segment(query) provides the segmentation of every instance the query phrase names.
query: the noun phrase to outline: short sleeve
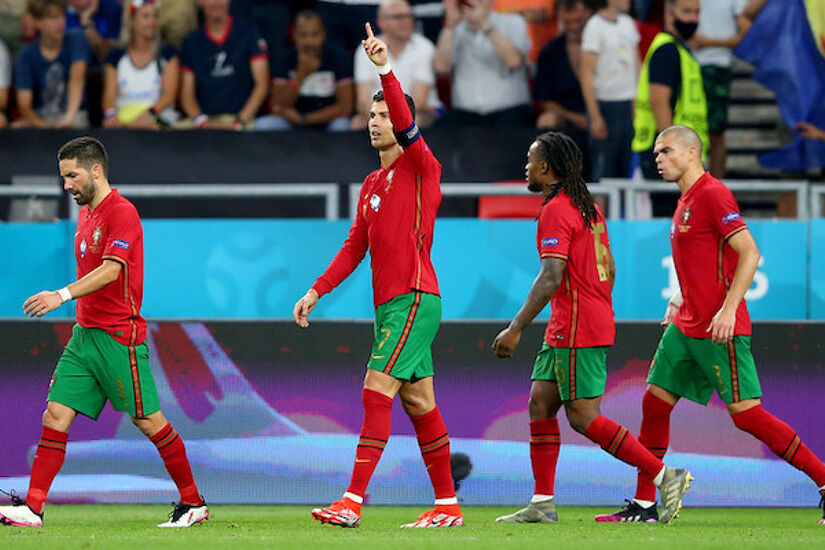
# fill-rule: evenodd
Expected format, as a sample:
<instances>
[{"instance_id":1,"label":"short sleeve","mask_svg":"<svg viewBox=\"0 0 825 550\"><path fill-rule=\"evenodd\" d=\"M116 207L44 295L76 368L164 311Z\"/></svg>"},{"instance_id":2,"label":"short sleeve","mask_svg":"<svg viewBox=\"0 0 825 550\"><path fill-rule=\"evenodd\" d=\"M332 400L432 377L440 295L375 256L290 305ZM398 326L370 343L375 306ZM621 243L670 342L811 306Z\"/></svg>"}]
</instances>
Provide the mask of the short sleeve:
<instances>
[{"instance_id":1,"label":"short sleeve","mask_svg":"<svg viewBox=\"0 0 825 550\"><path fill-rule=\"evenodd\" d=\"M292 57L293 51L285 51L279 55L275 56L271 63L271 75L273 79L289 80L290 60Z\"/></svg>"},{"instance_id":2,"label":"short sleeve","mask_svg":"<svg viewBox=\"0 0 825 550\"><path fill-rule=\"evenodd\" d=\"M708 204L711 218L711 224L726 240L735 234L747 228L746 224L742 218L739 209L738 204L732 192L726 187L719 185L712 188L709 192L709 196L703 200L703 204Z\"/></svg>"},{"instance_id":3,"label":"short sleeve","mask_svg":"<svg viewBox=\"0 0 825 550\"><path fill-rule=\"evenodd\" d=\"M597 54L601 52L600 41L597 16L595 16L590 18L584 28L582 36L582 43L581 47L583 52L597 53Z\"/></svg>"},{"instance_id":4,"label":"short sleeve","mask_svg":"<svg viewBox=\"0 0 825 550\"><path fill-rule=\"evenodd\" d=\"M507 37L522 54L526 56L529 52L531 48L531 42L526 21L520 14L511 14L513 22L511 26L507 26L512 30Z\"/></svg>"},{"instance_id":5,"label":"short sleeve","mask_svg":"<svg viewBox=\"0 0 825 550\"><path fill-rule=\"evenodd\" d=\"M336 84L344 83L352 80L353 76L353 64L350 57L345 50L335 48L331 50L333 65L333 69L335 76Z\"/></svg>"},{"instance_id":6,"label":"short sleeve","mask_svg":"<svg viewBox=\"0 0 825 550\"><path fill-rule=\"evenodd\" d=\"M371 63L363 48L359 47L355 50L353 62L354 66L354 78L356 83L361 83L374 84L376 80L374 75L374 71L370 72L370 67Z\"/></svg>"},{"instance_id":7,"label":"short sleeve","mask_svg":"<svg viewBox=\"0 0 825 550\"><path fill-rule=\"evenodd\" d=\"M248 59L250 62L259 58L268 58L269 55L267 43L255 26L250 26L245 34L246 34L248 51Z\"/></svg>"},{"instance_id":8,"label":"short sleeve","mask_svg":"<svg viewBox=\"0 0 825 550\"><path fill-rule=\"evenodd\" d=\"M681 70L678 50L675 44L669 43L662 46L655 51L651 57L649 65L649 80L651 84L655 83L668 86L675 90L680 87L681 77Z\"/></svg>"},{"instance_id":9,"label":"short sleeve","mask_svg":"<svg viewBox=\"0 0 825 550\"><path fill-rule=\"evenodd\" d=\"M540 257L545 258L552 257L567 260L570 244L573 237L573 227L568 217L563 204L557 199L552 199L541 211L538 227L537 244Z\"/></svg>"},{"instance_id":10,"label":"short sleeve","mask_svg":"<svg viewBox=\"0 0 825 550\"><path fill-rule=\"evenodd\" d=\"M123 49L117 48L113 48L107 55L104 62L105 65L109 65L116 68L120 60L125 53Z\"/></svg>"},{"instance_id":11,"label":"short sleeve","mask_svg":"<svg viewBox=\"0 0 825 550\"><path fill-rule=\"evenodd\" d=\"M433 65L433 59L435 51L434 45L426 38L422 36L418 44L419 48L419 54L416 58L416 62L414 68L413 82L431 85L435 84L435 77Z\"/></svg>"},{"instance_id":12,"label":"short sleeve","mask_svg":"<svg viewBox=\"0 0 825 550\"><path fill-rule=\"evenodd\" d=\"M11 83L11 60L9 51L4 42L0 41L0 88L8 88Z\"/></svg>"},{"instance_id":13,"label":"short sleeve","mask_svg":"<svg viewBox=\"0 0 825 550\"><path fill-rule=\"evenodd\" d=\"M119 259L127 263L141 235L142 230L140 220L137 212L133 206L129 205L122 205L113 213L108 226L108 237L103 255L104 259L108 258Z\"/></svg>"},{"instance_id":14,"label":"short sleeve","mask_svg":"<svg viewBox=\"0 0 825 550\"><path fill-rule=\"evenodd\" d=\"M14 70L14 85L17 90L32 90L34 87L34 65L31 53L33 48L37 47L36 42L23 47L18 54Z\"/></svg>"},{"instance_id":15,"label":"short sleeve","mask_svg":"<svg viewBox=\"0 0 825 550\"><path fill-rule=\"evenodd\" d=\"M177 49L173 45L169 44L163 44L160 49L160 58L167 62L172 59L178 55Z\"/></svg>"},{"instance_id":16,"label":"short sleeve","mask_svg":"<svg viewBox=\"0 0 825 550\"><path fill-rule=\"evenodd\" d=\"M91 58L91 49L85 35L80 31L75 30L67 32L67 37L70 41L70 63L74 63L78 61L84 61L88 62Z\"/></svg>"},{"instance_id":17,"label":"short sleeve","mask_svg":"<svg viewBox=\"0 0 825 550\"><path fill-rule=\"evenodd\" d=\"M181 53L181 68L184 70L194 71L195 50L194 46L196 30L187 35L183 43Z\"/></svg>"}]
</instances>

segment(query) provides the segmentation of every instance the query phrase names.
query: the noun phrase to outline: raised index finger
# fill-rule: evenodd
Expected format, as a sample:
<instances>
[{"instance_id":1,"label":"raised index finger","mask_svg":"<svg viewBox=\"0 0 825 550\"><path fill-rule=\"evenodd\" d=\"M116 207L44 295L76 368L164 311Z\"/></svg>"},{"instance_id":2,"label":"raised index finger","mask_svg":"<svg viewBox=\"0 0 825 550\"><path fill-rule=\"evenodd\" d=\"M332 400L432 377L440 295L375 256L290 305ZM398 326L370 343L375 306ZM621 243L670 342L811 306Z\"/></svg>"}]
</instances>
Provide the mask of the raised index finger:
<instances>
[{"instance_id":1,"label":"raised index finger","mask_svg":"<svg viewBox=\"0 0 825 550\"><path fill-rule=\"evenodd\" d=\"M365 28L367 33L367 37L369 38L373 38L375 37L371 27L371 25L369 22L365 23Z\"/></svg>"}]
</instances>

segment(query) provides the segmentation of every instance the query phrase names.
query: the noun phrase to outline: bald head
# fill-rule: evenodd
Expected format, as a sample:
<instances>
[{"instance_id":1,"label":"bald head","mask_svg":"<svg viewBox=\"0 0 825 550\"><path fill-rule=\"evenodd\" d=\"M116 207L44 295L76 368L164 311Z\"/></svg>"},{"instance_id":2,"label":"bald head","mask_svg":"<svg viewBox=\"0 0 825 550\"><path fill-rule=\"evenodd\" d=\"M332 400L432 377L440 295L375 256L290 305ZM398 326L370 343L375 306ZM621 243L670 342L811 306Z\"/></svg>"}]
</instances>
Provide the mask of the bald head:
<instances>
[{"instance_id":1,"label":"bald head","mask_svg":"<svg viewBox=\"0 0 825 550\"><path fill-rule=\"evenodd\" d=\"M693 147L697 148L697 155L700 159L702 156L702 142L700 137L696 131L687 126L679 125L675 125L667 128L660 133L658 138L663 138L669 135L672 135L675 142L685 149L689 149Z\"/></svg>"}]
</instances>

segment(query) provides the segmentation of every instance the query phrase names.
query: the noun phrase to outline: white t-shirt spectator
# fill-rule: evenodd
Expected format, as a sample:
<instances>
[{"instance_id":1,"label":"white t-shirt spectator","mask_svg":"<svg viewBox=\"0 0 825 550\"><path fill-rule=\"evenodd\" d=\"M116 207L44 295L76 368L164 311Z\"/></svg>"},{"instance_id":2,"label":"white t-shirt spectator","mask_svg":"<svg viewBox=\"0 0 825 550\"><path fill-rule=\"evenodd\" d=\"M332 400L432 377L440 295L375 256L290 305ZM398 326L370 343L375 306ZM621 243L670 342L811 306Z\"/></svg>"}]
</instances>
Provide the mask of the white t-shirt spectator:
<instances>
[{"instance_id":1,"label":"white t-shirt spectator","mask_svg":"<svg viewBox=\"0 0 825 550\"><path fill-rule=\"evenodd\" d=\"M699 26L696 32L709 38L720 39L730 38L738 33L738 24L737 19L743 12L748 0L715 0L711 1L703 1L701 5ZM695 56L700 65L710 65L722 67L731 67L732 55L730 48L718 47L699 48L695 52Z\"/></svg>"},{"instance_id":2,"label":"white t-shirt spectator","mask_svg":"<svg viewBox=\"0 0 825 550\"><path fill-rule=\"evenodd\" d=\"M0 39L0 88L8 88L11 83L11 76L12 72L11 57L8 49L5 43Z\"/></svg>"},{"instance_id":3,"label":"white t-shirt spectator","mask_svg":"<svg viewBox=\"0 0 825 550\"><path fill-rule=\"evenodd\" d=\"M495 51L489 37L480 32L473 32L463 19L455 28L453 59L452 99L453 107L483 115L523 105L529 104L530 100L527 78L526 63L514 70L509 69ZM531 44L524 18L517 14L506 14L493 12L490 16L490 23L514 45L523 54L525 61L530 50Z\"/></svg>"},{"instance_id":4,"label":"white t-shirt spectator","mask_svg":"<svg viewBox=\"0 0 825 550\"><path fill-rule=\"evenodd\" d=\"M431 86L427 101L427 106L431 108L437 108L440 104L435 86L435 76L432 62L435 48L432 42L420 34L414 33L398 59L388 52L388 58L394 73L401 84L403 91L412 96L414 84L425 84ZM358 47L354 56L354 79L357 84L368 83L373 86L373 94L381 89L380 79L375 70L374 64L370 61L363 48ZM383 36L378 37L383 40Z\"/></svg>"},{"instance_id":5,"label":"white t-shirt spectator","mask_svg":"<svg viewBox=\"0 0 825 550\"><path fill-rule=\"evenodd\" d=\"M612 21L597 13L588 20L583 32L582 43L582 51L598 54L594 80L596 98L601 101L627 101L636 98L637 75L635 66L636 50L641 37L632 18L625 14L618 14L617 21Z\"/></svg>"}]
</instances>

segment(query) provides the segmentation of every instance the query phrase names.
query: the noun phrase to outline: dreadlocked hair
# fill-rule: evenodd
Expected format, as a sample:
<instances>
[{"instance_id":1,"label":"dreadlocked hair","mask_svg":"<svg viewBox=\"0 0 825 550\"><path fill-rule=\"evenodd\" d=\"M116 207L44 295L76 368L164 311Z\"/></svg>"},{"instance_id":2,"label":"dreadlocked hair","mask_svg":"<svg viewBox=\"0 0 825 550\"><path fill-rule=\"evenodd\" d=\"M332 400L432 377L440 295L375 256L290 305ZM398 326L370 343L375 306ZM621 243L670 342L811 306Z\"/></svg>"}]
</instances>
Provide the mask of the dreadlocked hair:
<instances>
[{"instance_id":1,"label":"dreadlocked hair","mask_svg":"<svg viewBox=\"0 0 825 550\"><path fill-rule=\"evenodd\" d=\"M600 219L593 199L581 174L583 161L581 151L570 137L560 132L547 132L537 137L543 157L558 180L557 184L553 186L550 193L545 201L545 203L556 196L563 190L571 199L581 213L586 226L595 223Z\"/></svg>"}]
</instances>

